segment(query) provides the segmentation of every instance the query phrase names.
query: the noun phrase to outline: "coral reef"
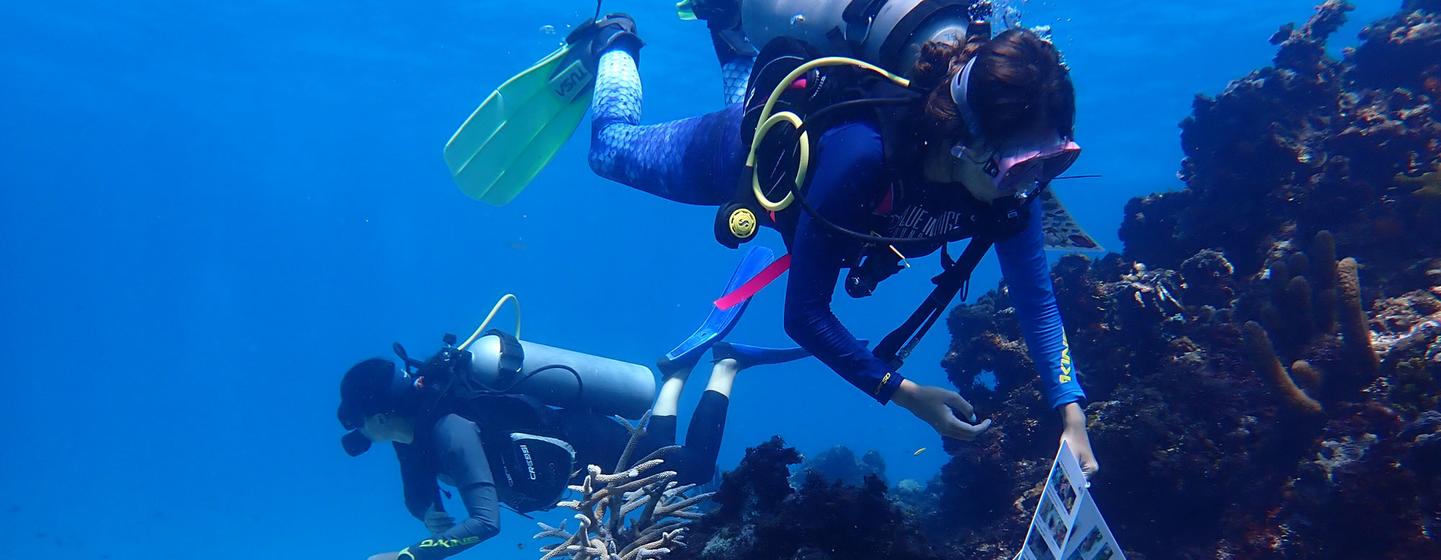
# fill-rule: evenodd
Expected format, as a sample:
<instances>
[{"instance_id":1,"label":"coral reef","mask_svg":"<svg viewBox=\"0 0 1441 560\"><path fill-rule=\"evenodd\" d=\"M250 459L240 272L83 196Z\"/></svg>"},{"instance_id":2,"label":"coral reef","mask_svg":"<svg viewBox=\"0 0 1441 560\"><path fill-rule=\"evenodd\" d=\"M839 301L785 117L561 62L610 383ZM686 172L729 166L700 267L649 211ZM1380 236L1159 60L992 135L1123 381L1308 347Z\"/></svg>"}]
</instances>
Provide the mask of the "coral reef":
<instances>
[{"instance_id":1,"label":"coral reef","mask_svg":"<svg viewBox=\"0 0 1441 560\"><path fill-rule=\"evenodd\" d=\"M845 485L856 486L862 485L867 477L873 476L883 481L886 479L886 468L884 460L876 450L870 450L858 459L849 447L838 445L810 457L805 458L799 469L791 477L792 486L800 487L809 476L816 475L829 482L838 482Z\"/></svg>"},{"instance_id":2,"label":"coral reef","mask_svg":"<svg viewBox=\"0 0 1441 560\"><path fill-rule=\"evenodd\" d=\"M1318 7L1316 16L1299 28L1286 26L1271 39L1280 46L1274 64L1235 81L1218 97L1197 97L1193 115L1182 122L1182 146L1186 155L1180 172L1188 188L1132 200L1127 206L1121 232L1127 257L1155 267L1177 268L1181 260L1205 248L1220 249L1243 276L1261 271L1274 245L1326 228L1334 232L1341 251L1386 272L1372 281L1395 292L1421 287L1414 280L1390 276L1414 262L1441 255L1441 231L1429 225L1441 218L1441 201L1416 184L1441 163L1441 119L1436 115L1441 94L1441 15L1432 2L1411 2L1395 16L1371 24L1361 34L1362 43L1338 60L1326 56L1325 44L1351 7L1340 0L1331 0ZM1200 210L1224 208L1224 217ZM1390 289L1393 280L1410 285Z\"/></svg>"},{"instance_id":3,"label":"coral reef","mask_svg":"<svg viewBox=\"0 0 1441 560\"><path fill-rule=\"evenodd\" d=\"M909 513L888 498L886 485L876 476L866 476L859 486L831 481L816 473L807 474L803 483L794 488L789 484L790 466L802 463L801 455L777 437L748 450L739 467L725 474L714 501L720 506L692 526L691 538L704 545L688 547L672 558L695 558L709 560L823 560L872 559L931 560L940 558L931 551Z\"/></svg>"},{"instance_id":4,"label":"coral reef","mask_svg":"<svg viewBox=\"0 0 1441 560\"><path fill-rule=\"evenodd\" d=\"M1091 490L1128 557L1191 560L1274 558L1441 558L1441 396L1441 209L1441 1L1405 0L1400 11L1363 29L1360 44L1333 58L1324 47L1352 7L1341 0L1326 0L1305 24L1284 26L1271 38L1278 51L1271 64L1235 81L1216 97L1199 97L1181 128L1185 189L1130 200L1120 232L1125 251L1095 260L1076 255L1060 258L1051 272L1078 376L1087 392L1088 431L1103 468ZM857 486L807 476L792 488L787 468L802 459L778 440L753 448L716 494L720 507L691 527L705 545L681 551L686 558L1013 558L1018 552L1060 434L1060 418L1044 401L1005 284L948 314L952 343L942 362L950 380L995 424L976 442L946 442L951 460L925 485L908 480L891 494L875 476Z\"/></svg>"},{"instance_id":5,"label":"coral reef","mask_svg":"<svg viewBox=\"0 0 1441 560\"><path fill-rule=\"evenodd\" d=\"M1258 367L1285 397L1286 402L1298 411L1309 414L1322 413L1323 406L1298 386L1276 356L1271 341L1263 327L1255 321L1249 321L1244 325L1243 332L1247 351ZM1320 384L1321 376L1309 363L1303 360L1297 360L1292 367L1298 376L1307 380L1308 384L1315 386Z\"/></svg>"},{"instance_id":6,"label":"coral reef","mask_svg":"<svg viewBox=\"0 0 1441 560\"><path fill-rule=\"evenodd\" d=\"M665 456L679 447L671 446L659 449L632 465L630 459L637 443L643 436L649 416L648 412L635 426L629 426L631 437L612 474L605 474L598 465L589 465L582 483L569 488L580 495L577 499L559 502L558 507L575 510L574 518L579 524L573 532L566 529L564 523L557 527L540 522L541 531L534 535L535 539L560 539L560 543L543 546L543 560L566 558L577 560L638 560L668 558L671 553L684 546L683 537L688 523L702 515L696 507L712 497L712 493L686 495L695 485L680 485L672 480L677 476L675 471L663 470Z\"/></svg>"},{"instance_id":7,"label":"coral reef","mask_svg":"<svg viewBox=\"0 0 1441 560\"><path fill-rule=\"evenodd\" d=\"M1121 232L1126 252L1096 260L1065 256L1051 271L1075 360L1088 395L1089 432L1104 468L1093 490L1130 558L1200 558L1441 557L1438 474L1441 458L1441 308L1441 205L1427 192L1441 154L1441 9L1436 2L1409 2L1401 12L1365 28L1361 45L1334 60L1323 48L1351 6L1328 0L1305 25L1283 27L1272 39L1279 49L1272 65L1234 82L1216 98L1197 98L1194 115L1182 123L1184 189L1130 201ZM931 543L946 557L1000 558L1016 553L1059 429L1059 419L1044 404L1003 285L949 315L953 344L943 363L953 382L996 420L990 436L962 446L923 495L940 496L925 520ZM999 380L993 392L975 381L987 371Z\"/></svg>"},{"instance_id":8,"label":"coral reef","mask_svg":"<svg viewBox=\"0 0 1441 560\"><path fill-rule=\"evenodd\" d=\"M1242 314L1261 319L1247 321L1242 328L1243 341L1252 365L1270 381L1293 410L1307 414L1322 413L1322 404L1295 383L1294 377L1299 377L1313 390L1330 399L1355 398L1355 391L1376 377L1378 365L1364 311L1356 261L1352 257L1336 261L1334 238L1328 230L1321 230L1313 239L1310 250L1276 257L1264 275L1265 287L1254 291L1238 304ZM1310 355L1293 362L1289 372L1284 368L1280 355ZM1337 375L1325 375L1327 369ZM1336 332L1339 317L1340 331Z\"/></svg>"}]
</instances>

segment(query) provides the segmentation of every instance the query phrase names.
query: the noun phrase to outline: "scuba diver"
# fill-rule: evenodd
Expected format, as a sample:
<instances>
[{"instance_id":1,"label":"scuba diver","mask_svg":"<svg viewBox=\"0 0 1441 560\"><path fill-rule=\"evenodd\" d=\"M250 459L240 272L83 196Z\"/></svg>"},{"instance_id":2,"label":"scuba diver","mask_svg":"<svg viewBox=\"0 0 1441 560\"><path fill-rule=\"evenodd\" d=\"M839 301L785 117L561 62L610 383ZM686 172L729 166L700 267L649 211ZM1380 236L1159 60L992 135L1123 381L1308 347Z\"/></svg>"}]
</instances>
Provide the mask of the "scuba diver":
<instances>
[{"instance_id":1,"label":"scuba diver","mask_svg":"<svg viewBox=\"0 0 1441 560\"><path fill-rule=\"evenodd\" d=\"M397 344L394 349L402 364L376 357L349 368L341 380L338 418L347 432L341 442L351 457L367 452L373 442L391 442L399 462L407 511L423 523L430 534L400 551L371 555L371 560L445 558L461 552L499 533L499 506L523 513L551 509L590 463L608 470L617 464L632 432L611 414L633 419L651 413L633 453L640 457L676 443L678 401L689 373L708 349L714 364L704 392L690 420L684 445L665 457L667 470L676 470L678 483L709 483L714 475L734 379L741 370L759 365L791 361L809 355L800 348L773 349L723 342L745 306L713 311L702 327L659 361L664 381L657 395L652 371L642 366L524 341L507 332L484 329L509 296L500 300L477 332L461 345L449 334L441 351L427 361L414 360ZM728 291L753 275L774 255L762 248L748 254L731 280ZM466 510L460 523L444 510L439 482L455 488Z\"/></svg>"},{"instance_id":2,"label":"scuba diver","mask_svg":"<svg viewBox=\"0 0 1441 560\"><path fill-rule=\"evenodd\" d=\"M596 64L589 164L600 176L681 204L718 206L716 239L732 248L753 238L758 225L778 230L790 252L735 294L748 296L789 267L784 306L784 329L795 341L861 391L882 404L895 401L946 437L969 440L990 427L956 391L916 383L898 371L901 362L965 283L976 263L994 245L1030 355L1040 370L1045 402L1062 416L1064 435L1088 475L1099 470L1086 433L1083 401L1051 283L1041 209L1047 186L1075 161L1081 149L1074 141L1075 95L1069 72L1054 45L1030 31L1012 28L991 37L989 3L980 0L689 0L681 6L708 24L721 66L726 107L716 112L659 124L642 125L638 61L642 44L632 19L620 13L600 18L571 34L572 51L590 53ZM933 253L941 248L945 270L935 280L939 286L907 322L872 349L854 336L831 311L832 295L840 278L851 297L867 297L880 281L909 266L907 258ZM953 260L944 246L969 237L964 254Z\"/></svg>"}]
</instances>

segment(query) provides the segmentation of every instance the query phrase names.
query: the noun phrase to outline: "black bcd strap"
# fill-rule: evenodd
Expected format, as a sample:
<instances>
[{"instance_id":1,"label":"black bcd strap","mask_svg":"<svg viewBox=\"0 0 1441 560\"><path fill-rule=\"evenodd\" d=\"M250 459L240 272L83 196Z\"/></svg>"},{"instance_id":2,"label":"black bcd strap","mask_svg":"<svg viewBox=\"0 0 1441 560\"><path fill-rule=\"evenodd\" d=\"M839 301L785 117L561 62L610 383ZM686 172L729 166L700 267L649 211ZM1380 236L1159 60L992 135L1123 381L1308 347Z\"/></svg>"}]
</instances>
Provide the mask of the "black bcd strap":
<instances>
[{"instance_id":1,"label":"black bcd strap","mask_svg":"<svg viewBox=\"0 0 1441 560\"><path fill-rule=\"evenodd\" d=\"M967 286L972 272L993 244L992 240L978 235L970 241L959 258L952 262L943 246L943 272L932 279L936 286L906 321L881 340L872 351L874 355L887 363L891 369L898 369L914 348L945 311L950 302Z\"/></svg>"},{"instance_id":2,"label":"black bcd strap","mask_svg":"<svg viewBox=\"0 0 1441 560\"><path fill-rule=\"evenodd\" d=\"M511 334L497 329L490 329L483 334L487 336L494 335L500 340L500 348L498 369L501 379L512 379L519 376L523 372L524 358L524 352L519 340Z\"/></svg>"}]
</instances>

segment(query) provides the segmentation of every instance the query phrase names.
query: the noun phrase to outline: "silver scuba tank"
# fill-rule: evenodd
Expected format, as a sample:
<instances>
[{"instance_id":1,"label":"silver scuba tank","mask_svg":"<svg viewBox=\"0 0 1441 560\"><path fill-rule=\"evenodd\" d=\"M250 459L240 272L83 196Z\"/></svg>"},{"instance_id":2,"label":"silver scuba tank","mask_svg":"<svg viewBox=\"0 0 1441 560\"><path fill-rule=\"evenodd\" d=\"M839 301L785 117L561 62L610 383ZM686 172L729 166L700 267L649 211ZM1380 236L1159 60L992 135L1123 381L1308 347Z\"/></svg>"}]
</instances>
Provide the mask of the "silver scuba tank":
<instances>
[{"instance_id":1,"label":"silver scuba tank","mask_svg":"<svg viewBox=\"0 0 1441 560\"><path fill-rule=\"evenodd\" d=\"M959 41L965 39L971 6L982 0L741 0L741 29L751 44L759 48L776 38L787 37L804 41L819 51L822 56L846 56L860 59L904 76L909 75L925 42L935 39Z\"/></svg>"},{"instance_id":2,"label":"silver scuba tank","mask_svg":"<svg viewBox=\"0 0 1441 560\"><path fill-rule=\"evenodd\" d=\"M490 333L476 340L468 349L471 355L471 372L475 380L494 390L524 394L535 398L546 404L564 408L585 408L599 413L637 419L652 406L656 390L655 376L648 367L516 339L508 335Z\"/></svg>"}]
</instances>

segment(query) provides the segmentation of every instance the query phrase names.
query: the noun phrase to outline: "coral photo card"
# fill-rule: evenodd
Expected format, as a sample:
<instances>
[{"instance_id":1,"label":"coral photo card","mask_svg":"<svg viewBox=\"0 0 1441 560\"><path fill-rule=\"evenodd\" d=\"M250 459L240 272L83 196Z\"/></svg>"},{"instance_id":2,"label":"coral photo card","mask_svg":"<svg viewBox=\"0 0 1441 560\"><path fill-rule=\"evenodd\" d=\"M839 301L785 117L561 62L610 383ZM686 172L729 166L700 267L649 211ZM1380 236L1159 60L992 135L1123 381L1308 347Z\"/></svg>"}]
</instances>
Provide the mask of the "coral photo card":
<instances>
[{"instance_id":1,"label":"coral photo card","mask_svg":"<svg viewBox=\"0 0 1441 560\"><path fill-rule=\"evenodd\" d=\"M1089 486L1075 457L1066 443L1062 442L1049 474L1021 551L1016 558L1020 560L1125 560L1124 555L1106 524L1088 490Z\"/></svg>"}]
</instances>

